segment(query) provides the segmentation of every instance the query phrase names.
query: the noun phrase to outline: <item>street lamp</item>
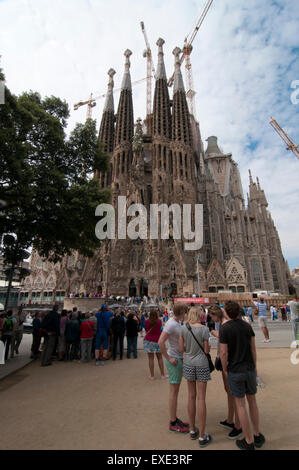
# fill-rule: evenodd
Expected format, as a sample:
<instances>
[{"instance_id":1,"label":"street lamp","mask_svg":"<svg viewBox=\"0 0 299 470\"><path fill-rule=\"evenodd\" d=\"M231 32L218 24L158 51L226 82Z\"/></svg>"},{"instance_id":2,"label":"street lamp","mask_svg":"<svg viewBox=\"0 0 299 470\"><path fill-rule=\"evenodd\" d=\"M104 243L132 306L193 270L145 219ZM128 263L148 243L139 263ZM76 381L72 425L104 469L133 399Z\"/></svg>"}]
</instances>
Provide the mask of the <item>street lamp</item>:
<instances>
[{"instance_id":1,"label":"street lamp","mask_svg":"<svg viewBox=\"0 0 299 470\"><path fill-rule=\"evenodd\" d=\"M198 294L200 298L200 278L199 265L200 255L197 255L196 260L197 266L197 270L198 286Z\"/></svg>"}]
</instances>

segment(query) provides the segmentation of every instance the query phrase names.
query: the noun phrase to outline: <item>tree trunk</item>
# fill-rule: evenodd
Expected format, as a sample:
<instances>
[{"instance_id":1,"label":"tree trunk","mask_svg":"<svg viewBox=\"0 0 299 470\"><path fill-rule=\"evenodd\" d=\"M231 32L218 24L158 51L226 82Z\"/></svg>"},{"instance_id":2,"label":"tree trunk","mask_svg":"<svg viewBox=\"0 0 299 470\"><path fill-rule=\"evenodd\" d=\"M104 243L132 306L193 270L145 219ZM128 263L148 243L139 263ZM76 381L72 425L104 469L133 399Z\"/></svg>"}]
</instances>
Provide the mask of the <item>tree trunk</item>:
<instances>
[{"instance_id":1,"label":"tree trunk","mask_svg":"<svg viewBox=\"0 0 299 470\"><path fill-rule=\"evenodd\" d=\"M4 310L7 311L8 304L9 300L10 293L12 284L13 276L15 270L15 266L12 266L10 272L9 278L9 282L6 295L5 305Z\"/></svg>"}]
</instances>

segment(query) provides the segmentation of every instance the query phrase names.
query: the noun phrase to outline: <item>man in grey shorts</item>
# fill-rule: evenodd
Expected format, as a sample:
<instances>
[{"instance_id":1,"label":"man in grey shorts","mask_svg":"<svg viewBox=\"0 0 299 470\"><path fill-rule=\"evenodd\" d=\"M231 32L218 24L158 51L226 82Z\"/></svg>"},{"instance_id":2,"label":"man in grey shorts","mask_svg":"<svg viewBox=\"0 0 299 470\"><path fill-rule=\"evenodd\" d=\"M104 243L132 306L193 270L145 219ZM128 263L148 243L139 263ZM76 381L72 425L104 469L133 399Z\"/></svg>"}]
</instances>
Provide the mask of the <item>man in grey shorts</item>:
<instances>
[{"instance_id":1,"label":"man in grey shorts","mask_svg":"<svg viewBox=\"0 0 299 470\"><path fill-rule=\"evenodd\" d=\"M264 437L259 431L259 414L255 395L257 390L256 381L256 360L255 335L251 326L240 318L240 306L237 302L228 301L225 305L225 309L226 313L231 320L221 325L219 332L220 355L223 371L227 375L230 392L234 398L244 438L236 441L236 445L243 450L253 450L257 447L262 447L265 441ZM246 408L245 395L248 402L250 419L252 424L254 433L252 433L248 414Z\"/></svg>"}]
</instances>

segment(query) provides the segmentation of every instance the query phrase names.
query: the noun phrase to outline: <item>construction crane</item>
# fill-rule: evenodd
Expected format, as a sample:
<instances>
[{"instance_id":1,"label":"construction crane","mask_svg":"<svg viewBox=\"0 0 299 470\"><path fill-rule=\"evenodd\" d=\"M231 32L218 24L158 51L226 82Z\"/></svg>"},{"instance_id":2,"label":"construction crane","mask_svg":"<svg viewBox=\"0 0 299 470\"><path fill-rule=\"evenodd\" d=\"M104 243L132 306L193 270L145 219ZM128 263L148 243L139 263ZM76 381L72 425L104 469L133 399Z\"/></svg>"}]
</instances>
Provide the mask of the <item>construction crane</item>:
<instances>
[{"instance_id":1,"label":"construction crane","mask_svg":"<svg viewBox=\"0 0 299 470\"><path fill-rule=\"evenodd\" d=\"M148 117L152 112L152 77L155 76L155 70L152 57L152 54L149 42L147 36L144 23L143 21L140 22L142 33L143 33L146 45L146 49L143 54L144 55L142 56L147 58L147 92L146 111Z\"/></svg>"},{"instance_id":2,"label":"construction crane","mask_svg":"<svg viewBox=\"0 0 299 470\"><path fill-rule=\"evenodd\" d=\"M190 115L191 113L195 118L195 104L194 99L195 93L193 85L193 81L192 68L191 64L190 57L192 50L192 44L200 27L202 24L214 0L208 0L193 31L188 41L188 37L190 34L185 38L183 50L182 54L180 58L180 63L181 65L186 58L185 64L186 72L186 86L187 90L186 93ZM172 76L168 82L168 86L171 87L174 81L174 72Z\"/></svg>"},{"instance_id":3,"label":"construction crane","mask_svg":"<svg viewBox=\"0 0 299 470\"><path fill-rule=\"evenodd\" d=\"M299 159L299 146L294 144L288 136L284 131L279 125L275 119L271 117L269 124L270 122L270 124L279 135L286 144L287 145L286 149L289 150L291 150L298 159Z\"/></svg>"},{"instance_id":4,"label":"construction crane","mask_svg":"<svg viewBox=\"0 0 299 470\"><path fill-rule=\"evenodd\" d=\"M99 95L94 98L92 92L88 100L82 101L79 102L74 105L74 110L78 110L81 106L87 105L87 119L92 117L92 108L96 106L96 101L102 98L106 97L107 93L104 93ZM148 77L146 77L133 82L132 81L132 86L136 85L148 79ZM114 90L114 92L117 92L121 90L121 88L119 88Z\"/></svg>"}]
</instances>

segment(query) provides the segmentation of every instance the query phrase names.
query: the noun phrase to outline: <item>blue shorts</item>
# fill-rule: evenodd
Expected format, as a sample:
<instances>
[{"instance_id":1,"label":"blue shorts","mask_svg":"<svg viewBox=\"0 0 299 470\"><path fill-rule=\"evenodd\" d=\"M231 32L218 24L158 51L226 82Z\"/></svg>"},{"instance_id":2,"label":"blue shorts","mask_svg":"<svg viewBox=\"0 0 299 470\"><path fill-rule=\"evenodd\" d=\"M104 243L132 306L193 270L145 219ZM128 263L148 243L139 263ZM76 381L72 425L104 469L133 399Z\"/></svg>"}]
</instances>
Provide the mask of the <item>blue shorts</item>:
<instances>
[{"instance_id":1,"label":"blue shorts","mask_svg":"<svg viewBox=\"0 0 299 470\"><path fill-rule=\"evenodd\" d=\"M228 372L228 383L231 395L232 395L238 398L242 398L246 395L255 395L257 391L256 378L256 373L254 369L253 371L249 371L237 373Z\"/></svg>"},{"instance_id":2,"label":"blue shorts","mask_svg":"<svg viewBox=\"0 0 299 470\"><path fill-rule=\"evenodd\" d=\"M106 350L108 349L109 341L107 330L99 330L96 335L95 342L95 350L99 350L102 344L104 350Z\"/></svg>"}]
</instances>

